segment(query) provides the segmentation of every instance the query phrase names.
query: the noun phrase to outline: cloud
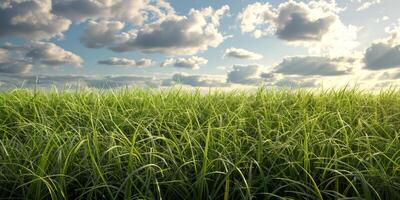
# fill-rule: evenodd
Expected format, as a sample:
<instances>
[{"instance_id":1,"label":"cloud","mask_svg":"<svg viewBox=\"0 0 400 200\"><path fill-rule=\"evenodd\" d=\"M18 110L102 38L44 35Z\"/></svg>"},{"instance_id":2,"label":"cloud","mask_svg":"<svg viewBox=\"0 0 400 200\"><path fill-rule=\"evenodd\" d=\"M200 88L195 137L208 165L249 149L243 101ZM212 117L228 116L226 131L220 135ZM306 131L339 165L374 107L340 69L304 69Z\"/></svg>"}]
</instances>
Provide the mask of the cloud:
<instances>
[{"instance_id":1,"label":"cloud","mask_svg":"<svg viewBox=\"0 0 400 200\"><path fill-rule=\"evenodd\" d=\"M1 71L7 73L29 73L34 65L51 66L67 65L71 65L76 67L80 67L83 62L82 58L75 54L71 52L67 51L56 45L52 43L44 42L32 42L32 43L19 46L7 43L2 47L2 56L1 67Z\"/></svg>"},{"instance_id":2,"label":"cloud","mask_svg":"<svg viewBox=\"0 0 400 200\"><path fill-rule=\"evenodd\" d=\"M53 4L53 12L58 15L63 16L74 21L96 20L100 19L111 20L125 21L135 25L141 25L153 18L158 19L174 13L174 11L170 4L162 0L153 1L149 0L55 0Z\"/></svg>"},{"instance_id":3,"label":"cloud","mask_svg":"<svg viewBox=\"0 0 400 200\"><path fill-rule=\"evenodd\" d=\"M147 81L157 80L152 76L130 76L132 75L126 76L116 75L113 75L109 76L105 76L105 78L112 81L129 82Z\"/></svg>"},{"instance_id":4,"label":"cloud","mask_svg":"<svg viewBox=\"0 0 400 200\"><path fill-rule=\"evenodd\" d=\"M20 74L28 73L30 72L32 68L32 64L31 64L28 62L22 60L18 60L13 59L9 60L4 60L6 61L1 60L0 63L0 73L22 73Z\"/></svg>"},{"instance_id":5,"label":"cloud","mask_svg":"<svg viewBox=\"0 0 400 200\"><path fill-rule=\"evenodd\" d=\"M37 75L15 74L0 74L0 79L4 82L4 86L0 87L0 91L17 88L34 88L49 89L55 86L58 88L63 89L72 88L76 89L84 83L82 80L86 78L85 76L63 75Z\"/></svg>"},{"instance_id":6,"label":"cloud","mask_svg":"<svg viewBox=\"0 0 400 200\"><path fill-rule=\"evenodd\" d=\"M55 0L52 6L53 12L57 14L58 15L63 16L70 19L75 21L88 19L93 18L97 18L98 16L105 15L107 11L105 10L109 8L107 1L101 2L102 1L80 0Z\"/></svg>"},{"instance_id":7,"label":"cloud","mask_svg":"<svg viewBox=\"0 0 400 200\"><path fill-rule=\"evenodd\" d=\"M260 54L246 50L247 49L235 48L232 47L225 50L224 57L231 57L241 59L258 60L263 58L264 57Z\"/></svg>"},{"instance_id":8,"label":"cloud","mask_svg":"<svg viewBox=\"0 0 400 200\"><path fill-rule=\"evenodd\" d=\"M149 59L142 59L138 61L133 60L124 58L112 57L113 58L98 61L98 64L109 65L121 66L132 67L145 67L149 66L153 64L153 61Z\"/></svg>"},{"instance_id":9,"label":"cloud","mask_svg":"<svg viewBox=\"0 0 400 200\"><path fill-rule=\"evenodd\" d=\"M26 52L25 56L32 59L35 63L38 63L49 66L66 65L71 65L76 67L80 67L83 62L82 58L79 56L69 51L67 51L56 45L52 43L38 42L34 43L33 43L29 46L24 47Z\"/></svg>"},{"instance_id":10,"label":"cloud","mask_svg":"<svg viewBox=\"0 0 400 200\"><path fill-rule=\"evenodd\" d=\"M119 82L109 81L105 79L88 79L90 80L86 80L85 83L89 88L104 89L113 89L120 88L126 86L127 86L127 84L123 82Z\"/></svg>"},{"instance_id":11,"label":"cloud","mask_svg":"<svg viewBox=\"0 0 400 200\"><path fill-rule=\"evenodd\" d=\"M273 87L274 86L282 88L313 88L321 86L319 85L315 79L309 80L304 80L286 79L282 79L273 83Z\"/></svg>"},{"instance_id":12,"label":"cloud","mask_svg":"<svg viewBox=\"0 0 400 200\"><path fill-rule=\"evenodd\" d=\"M219 76L203 75L191 75L184 73L177 73L173 75L171 80L164 81L164 85L169 86L169 85L178 84L189 85L195 87L219 87L226 86L225 80L224 77Z\"/></svg>"},{"instance_id":13,"label":"cloud","mask_svg":"<svg viewBox=\"0 0 400 200\"><path fill-rule=\"evenodd\" d=\"M386 87L391 89L400 87L400 83L396 81L382 81L384 82L379 82L375 84L371 87L371 89L375 89L381 91L382 91L383 88Z\"/></svg>"},{"instance_id":14,"label":"cloud","mask_svg":"<svg viewBox=\"0 0 400 200\"><path fill-rule=\"evenodd\" d=\"M269 86L281 88L312 88L319 87L320 85L317 81L316 79L302 80L295 79L291 78L284 78L280 79L268 84L267 86Z\"/></svg>"},{"instance_id":15,"label":"cloud","mask_svg":"<svg viewBox=\"0 0 400 200\"><path fill-rule=\"evenodd\" d=\"M365 10L374 5L381 3L381 0L364 0L364 1L361 6L357 8L357 11L360 11ZM361 2L361 0L358 1Z\"/></svg>"},{"instance_id":16,"label":"cloud","mask_svg":"<svg viewBox=\"0 0 400 200\"><path fill-rule=\"evenodd\" d=\"M381 43L375 43L366 50L365 55L363 60L365 64L365 68L371 70L376 70L387 69L391 68L400 67L400 45L397 45L393 46L389 44Z\"/></svg>"},{"instance_id":17,"label":"cloud","mask_svg":"<svg viewBox=\"0 0 400 200\"><path fill-rule=\"evenodd\" d=\"M400 71L397 69L392 69L390 70L386 70L380 73L374 72L374 73L369 75L364 78L366 80L371 80L371 78L375 78L377 80L391 80L400 79Z\"/></svg>"},{"instance_id":18,"label":"cloud","mask_svg":"<svg viewBox=\"0 0 400 200\"><path fill-rule=\"evenodd\" d=\"M18 73L28 73L30 72L32 68L32 64L23 60L16 59L11 56L10 55L8 51L3 49L0 49L0 73L11 73L9 74Z\"/></svg>"},{"instance_id":19,"label":"cloud","mask_svg":"<svg viewBox=\"0 0 400 200\"><path fill-rule=\"evenodd\" d=\"M307 76L311 75L324 76L333 76L342 75L350 73L350 70L355 60L350 58L334 58L311 56L306 56L304 57L292 57L284 58L283 61L274 68L274 72L287 75L302 75Z\"/></svg>"},{"instance_id":20,"label":"cloud","mask_svg":"<svg viewBox=\"0 0 400 200\"><path fill-rule=\"evenodd\" d=\"M98 64L109 65L128 66L136 66L136 64L135 60L125 59L127 58L121 58L113 57L111 58L106 60L102 60L98 61Z\"/></svg>"},{"instance_id":21,"label":"cloud","mask_svg":"<svg viewBox=\"0 0 400 200\"><path fill-rule=\"evenodd\" d=\"M192 9L187 16L170 15L164 19L154 23L144 25L142 28L131 32L130 38L123 42L116 44L111 47L112 51L121 52L132 51L139 50L146 53L161 53L169 55L175 55L182 54L187 55L194 54L200 51L204 51L211 47L216 47L224 41L224 36L218 30L220 17L229 10L229 6L224 6L216 11L210 7L200 10Z\"/></svg>"},{"instance_id":22,"label":"cloud","mask_svg":"<svg viewBox=\"0 0 400 200\"><path fill-rule=\"evenodd\" d=\"M15 51L18 53L23 53L25 58L33 63L37 64L41 64L47 66L70 65L77 67L80 67L83 62L82 58L75 54L69 51L67 51L60 47L52 43L46 42L34 42L27 45L17 46L6 44L3 48L8 50Z\"/></svg>"},{"instance_id":23,"label":"cloud","mask_svg":"<svg viewBox=\"0 0 400 200\"><path fill-rule=\"evenodd\" d=\"M4 60L8 59L9 56L7 51L3 49L0 49L0 60Z\"/></svg>"},{"instance_id":24,"label":"cloud","mask_svg":"<svg viewBox=\"0 0 400 200\"><path fill-rule=\"evenodd\" d=\"M383 17L376 18L375 21L377 23L378 23L384 22L389 20L391 19L387 16L381 16Z\"/></svg>"},{"instance_id":25,"label":"cloud","mask_svg":"<svg viewBox=\"0 0 400 200\"><path fill-rule=\"evenodd\" d=\"M276 74L272 72L265 72L260 74L260 78L261 77L263 81L263 85L266 87L283 88L312 88L319 87L320 85L318 80L320 79L316 78L312 78L304 76L296 76L288 75Z\"/></svg>"},{"instance_id":26,"label":"cloud","mask_svg":"<svg viewBox=\"0 0 400 200\"><path fill-rule=\"evenodd\" d=\"M56 36L61 37L64 35L62 33L68 29L71 23L71 21L63 17L55 15L51 12L51 0L27 0L23 1L9 1L8 3L4 3L0 8L0 37L11 36L16 36L21 37L32 40L50 39Z\"/></svg>"},{"instance_id":27,"label":"cloud","mask_svg":"<svg viewBox=\"0 0 400 200\"><path fill-rule=\"evenodd\" d=\"M239 19L241 23L242 32L252 32L254 37L256 38L274 33L280 38L288 41L321 40L322 36L328 32L331 25L335 22L337 17L332 9L328 9L327 5L323 3L319 3L312 1L308 4L302 2L288 1L279 5L278 8L273 8L268 2L264 4L258 3L251 4L242 11L239 15ZM268 26L263 30L258 28L260 26ZM320 12L324 10L327 11L326 13Z\"/></svg>"},{"instance_id":28,"label":"cloud","mask_svg":"<svg viewBox=\"0 0 400 200\"><path fill-rule=\"evenodd\" d=\"M275 35L279 38L286 41L290 44L308 47L311 53L325 54L338 56L338 54L345 54L349 52L358 45L357 38L358 29L354 26L347 26L342 23L338 15L342 9L338 8L335 2L320 1L298 2L291 0L280 4L275 8L267 2L263 4L258 2L249 5L239 14L238 18L240 22L240 28L243 33L251 33L253 37L258 38L271 35Z\"/></svg>"},{"instance_id":29,"label":"cloud","mask_svg":"<svg viewBox=\"0 0 400 200\"><path fill-rule=\"evenodd\" d=\"M265 80L270 81L276 79L276 74L269 72L262 72L261 74L260 72L260 76L259 74L260 78L261 78Z\"/></svg>"},{"instance_id":30,"label":"cloud","mask_svg":"<svg viewBox=\"0 0 400 200\"><path fill-rule=\"evenodd\" d=\"M238 14L238 19L240 22L240 28L243 33L252 33L253 37L258 38L264 36L273 34L276 30L276 26L274 24L274 19L277 18L277 11L273 8L271 4L267 3L263 4L259 2L255 2L257 3L250 4Z\"/></svg>"},{"instance_id":31,"label":"cloud","mask_svg":"<svg viewBox=\"0 0 400 200\"><path fill-rule=\"evenodd\" d=\"M119 32L125 27L124 23L117 21L110 21L102 20L98 22L94 21L89 21L84 33L83 36L81 36L80 40L86 47L91 48L101 48L114 43L124 38L124 35Z\"/></svg>"},{"instance_id":32,"label":"cloud","mask_svg":"<svg viewBox=\"0 0 400 200\"><path fill-rule=\"evenodd\" d=\"M208 60L204 58L196 56L191 56L193 57L185 58L181 58L175 59L171 58L166 60L162 62L160 66L163 67L170 65L173 65L174 67L192 69L199 69L200 67L200 65L204 65L208 63Z\"/></svg>"},{"instance_id":33,"label":"cloud","mask_svg":"<svg viewBox=\"0 0 400 200\"><path fill-rule=\"evenodd\" d=\"M232 70L228 72L227 77L227 81L228 83L247 84L257 84L261 83L260 73L261 67L262 66L256 65L233 65Z\"/></svg>"},{"instance_id":34,"label":"cloud","mask_svg":"<svg viewBox=\"0 0 400 200\"><path fill-rule=\"evenodd\" d=\"M154 60L148 59L142 58L144 59L139 59L141 60L136 61L136 66L140 67L144 67L152 65L156 62L152 61Z\"/></svg>"},{"instance_id":35,"label":"cloud","mask_svg":"<svg viewBox=\"0 0 400 200\"><path fill-rule=\"evenodd\" d=\"M115 75L111 76L97 76L91 77L89 76L84 79L83 80L87 87L91 88L102 89L115 89L123 87L128 87L128 88L137 86L142 87L149 87L156 88L160 86L161 82L160 80L155 79L155 77L151 76L128 76Z\"/></svg>"},{"instance_id":36,"label":"cloud","mask_svg":"<svg viewBox=\"0 0 400 200\"><path fill-rule=\"evenodd\" d=\"M2 83L0 87L0 92L8 89L19 88L34 88L49 89L54 86L60 89L83 89L87 88L106 89L116 89L124 87L132 87L136 86L145 87L160 87L161 81L152 76L97 76L75 75L35 75L13 74L0 74L0 80L2 80Z\"/></svg>"},{"instance_id":37,"label":"cloud","mask_svg":"<svg viewBox=\"0 0 400 200\"><path fill-rule=\"evenodd\" d=\"M307 40L316 41L320 41L323 36L328 33L330 28L336 20L337 17L331 13L325 16L321 15L313 19L311 15L315 12L309 5L303 3L287 2L279 6L279 12L276 24L277 28L276 35L281 39L289 41L309 41Z\"/></svg>"},{"instance_id":38,"label":"cloud","mask_svg":"<svg viewBox=\"0 0 400 200\"><path fill-rule=\"evenodd\" d=\"M379 70L400 67L400 25L393 27L386 27L386 31L389 35L390 33L390 37L376 41L371 46L366 49L363 60L365 64L365 69L372 70Z\"/></svg>"}]
</instances>

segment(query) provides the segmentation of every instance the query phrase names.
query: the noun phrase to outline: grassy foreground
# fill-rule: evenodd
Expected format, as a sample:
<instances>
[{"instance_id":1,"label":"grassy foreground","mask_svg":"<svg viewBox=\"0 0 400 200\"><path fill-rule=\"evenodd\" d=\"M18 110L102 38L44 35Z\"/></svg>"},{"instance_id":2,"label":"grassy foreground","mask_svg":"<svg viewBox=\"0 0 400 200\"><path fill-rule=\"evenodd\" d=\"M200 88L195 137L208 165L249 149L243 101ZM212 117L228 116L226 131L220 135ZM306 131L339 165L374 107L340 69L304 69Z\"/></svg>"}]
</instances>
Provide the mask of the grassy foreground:
<instances>
[{"instance_id":1,"label":"grassy foreground","mask_svg":"<svg viewBox=\"0 0 400 200\"><path fill-rule=\"evenodd\" d=\"M368 199L400 199L400 91L392 90L375 94L353 90L323 91L283 91L263 90L253 93L215 92L203 95L199 92L157 91L136 89L111 92L82 91L78 92L36 92L25 90L18 90L0 94L0 199L282 199L332 199L345 198Z\"/></svg>"}]
</instances>

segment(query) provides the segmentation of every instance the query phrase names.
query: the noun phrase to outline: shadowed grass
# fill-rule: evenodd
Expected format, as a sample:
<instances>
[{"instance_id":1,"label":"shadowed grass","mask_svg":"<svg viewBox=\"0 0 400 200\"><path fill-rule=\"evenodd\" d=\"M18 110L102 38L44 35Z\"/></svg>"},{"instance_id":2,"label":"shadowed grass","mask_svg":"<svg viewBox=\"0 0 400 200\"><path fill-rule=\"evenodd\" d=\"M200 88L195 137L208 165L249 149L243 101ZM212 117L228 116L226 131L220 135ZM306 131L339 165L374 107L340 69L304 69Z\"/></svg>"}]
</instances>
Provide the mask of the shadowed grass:
<instances>
[{"instance_id":1,"label":"shadowed grass","mask_svg":"<svg viewBox=\"0 0 400 200\"><path fill-rule=\"evenodd\" d=\"M352 89L317 91L295 90L260 90L255 93L214 91L206 94L176 90L160 91L138 89L103 92L99 91L51 92L16 90L0 94L0 198L9 199L282 199L400 199L400 92L394 89L375 94Z\"/></svg>"}]
</instances>

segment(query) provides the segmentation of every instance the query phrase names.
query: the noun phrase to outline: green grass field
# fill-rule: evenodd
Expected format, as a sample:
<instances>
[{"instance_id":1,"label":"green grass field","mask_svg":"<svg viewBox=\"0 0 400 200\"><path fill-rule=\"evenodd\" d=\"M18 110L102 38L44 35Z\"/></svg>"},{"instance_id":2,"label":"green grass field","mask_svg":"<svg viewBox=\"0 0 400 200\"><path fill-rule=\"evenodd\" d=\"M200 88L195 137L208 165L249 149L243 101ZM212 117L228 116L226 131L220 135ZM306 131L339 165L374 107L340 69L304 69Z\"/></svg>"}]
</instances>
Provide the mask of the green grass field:
<instances>
[{"instance_id":1,"label":"green grass field","mask_svg":"<svg viewBox=\"0 0 400 200\"><path fill-rule=\"evenodd\" d=\"M338 199L342 198L365 199L400 199L400 92L394 89L376 93L350 89L323 91L287 90L260 90L254 93L214 92L207 93L180 91L176 89L165 91L135 89L109 92L95 91L65 92L35 92L31 90L16 90L0 94L0 199L283 199Z\"/></svg>"}]
</instances>

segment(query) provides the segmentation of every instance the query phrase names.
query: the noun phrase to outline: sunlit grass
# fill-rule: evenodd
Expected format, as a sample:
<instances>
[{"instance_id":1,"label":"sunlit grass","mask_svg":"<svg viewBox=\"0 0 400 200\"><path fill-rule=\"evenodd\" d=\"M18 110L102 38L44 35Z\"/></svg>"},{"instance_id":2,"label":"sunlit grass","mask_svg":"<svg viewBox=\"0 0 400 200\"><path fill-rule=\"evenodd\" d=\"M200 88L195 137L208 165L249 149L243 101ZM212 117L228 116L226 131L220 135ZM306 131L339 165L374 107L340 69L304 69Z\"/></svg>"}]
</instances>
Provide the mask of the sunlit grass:
<instances>
[{"instance_id":1,"label":"sunlit grass","mask_svg":"<svg viewBox=\"0 0 400 200\"><path fill-rule=\"evenodd\" d=\"M42 92L27 90L17 90L0 94L0 198L11 199L277 199L336 199L340 198L373 199L400 199L400 91L393 89L376 94L350 89L325 91L287 90L261 90L252 93L238 92L215 92L208 93L180 91L176 89L165 91L135 89L109 92L93 91L61 92Z\"/></svg>"}]
</instances>

